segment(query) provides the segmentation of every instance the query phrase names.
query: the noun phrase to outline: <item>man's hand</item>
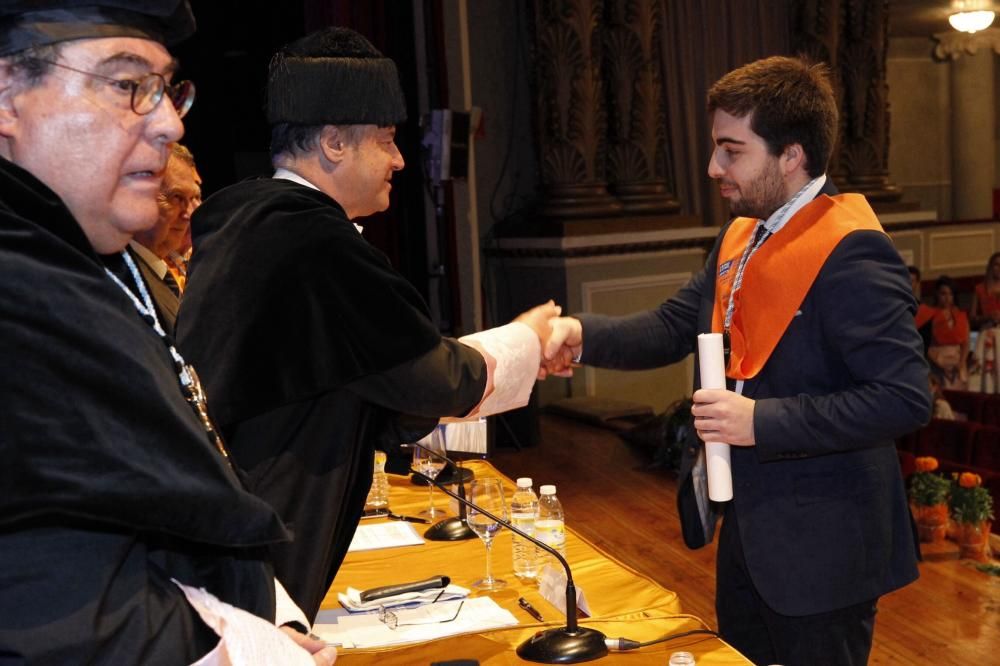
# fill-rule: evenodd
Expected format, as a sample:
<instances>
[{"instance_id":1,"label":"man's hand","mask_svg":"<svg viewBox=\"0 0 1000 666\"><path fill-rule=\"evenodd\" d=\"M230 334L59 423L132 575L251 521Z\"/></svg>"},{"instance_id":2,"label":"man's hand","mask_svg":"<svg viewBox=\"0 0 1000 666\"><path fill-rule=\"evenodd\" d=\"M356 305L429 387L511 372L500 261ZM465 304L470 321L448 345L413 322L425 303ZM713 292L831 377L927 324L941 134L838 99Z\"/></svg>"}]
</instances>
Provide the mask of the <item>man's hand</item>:
<instances>
[{"instance_id":1,"label":"man's hand","mask_svg":"<svg viewBox=\"0 0 1000 666\"><path fill-rule=\"evenodd\" d=\"M549 375L569 377L573 374L572 367L573 359L579 357L582 351L583 336L582 325L578 319L571 317L557 317L550 320L551 334L543 350L542 366L539 372L539 379L543 379Z\"/></svg>"},{"instance_id":2,"label":"man's hand","mask_svg":"<svg viewBox=\"0 0 1000 666\"><path fill-rule=\"evenodd\" d=\"M559 316L561 312L561 307L556 305L552 299L547 302L537 306L517 316L513 321L528 325L537 335L542 345L543 352L552 330L549 321L554 318Z\"/></svg>"},{"instance_id":3,"label":"man's hand","mask_svg":"<svg viewBox=\"0 0 1000 666\"><path fill-rule=\"evenodd\" d=\"M335 663L337 656L337 652L335 647L328 647L325 642L310 635L305 635L291 627L287 626L281 626L280 629L296 643L312 655L317 666L330 666Z\"/></svg>"},{"instance_id":4,"label":"man's hand","mask_svg":"<svg viewBox=\"0 0 1000 666\"><path fill-rule=\"evenodd\" d=\"M721 389L700 389L693 394L692 414L695 418L695 427L702 441L726 443L736 446L755 446L753 419L755 401L751 399L730 391Z\"/></svg>"}]
</instances>

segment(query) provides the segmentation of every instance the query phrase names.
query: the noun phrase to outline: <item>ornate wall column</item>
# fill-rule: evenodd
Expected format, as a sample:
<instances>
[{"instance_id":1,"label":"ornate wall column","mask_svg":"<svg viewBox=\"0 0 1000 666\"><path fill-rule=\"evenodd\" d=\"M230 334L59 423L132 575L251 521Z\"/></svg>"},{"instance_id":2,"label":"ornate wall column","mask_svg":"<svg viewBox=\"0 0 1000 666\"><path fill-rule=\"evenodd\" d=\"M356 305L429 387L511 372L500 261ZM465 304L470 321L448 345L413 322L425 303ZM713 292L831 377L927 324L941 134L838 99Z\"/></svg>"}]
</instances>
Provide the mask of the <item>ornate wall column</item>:
<instances>
[{"instance_id":1,"label":"ornate wall column","mask_svg":"<svg viewBox=\"0 0 1000 666\"><path fill-rule=\"evenodd\" d=\"M603 0L541 0L535 4L536 67L536 93L541 175L546 195L539 212L547 218L603 217L620 213L624 207L608 193L606 175L607 152L605 99L602 81L602 45L601 27L604 5Z\"/></svg>"},{"instance_id":2,"label":"ornate wall column","mask_svg":"<svg viewBox=\"0 0 1000 666\"><path fill-rule=\"evenodd\" d=\"M993 214L992 198L997 166L995 152L988 147L995 145L995 53L1000 54L1000 28L991 28L971 35L954 31L934 36L939 43L934 52L939 59L949 59L952 151L951 175L952 191L952 218L966 220L991 218Z\"/></svg>"},{"instance_id":3,"label":"ornate wall column","mask_svg":"<svg viewBox=\"0 0 1000 666\"><path fill-rule=\"evenodd\" d=\"M667 137L663 63L660 53L663 34L662 4L657 0L606 0L606 25L604 40L604 69L608 103L608 137L607 176L611 190L619 199L628 213L670 213L679 210L680 205L672 191L666 146Z\"/></svg>"},{"instance_id":4,"label":"ornate wall column","mask_svg":"<svg viewBox=\"0 0 1000 666\"><path fill-rule=\"evenodd\" d=\"M886 75L888 0L807 0L793 5L792 44L794 53L805 53L829 65L834 78L840 113L840 133L828 171L840 189L864 194L874 203L890 203L898 201L902 194L901 189L890 182L888 167L889 143L889 115Z\"/></svg>"}]
</instances>

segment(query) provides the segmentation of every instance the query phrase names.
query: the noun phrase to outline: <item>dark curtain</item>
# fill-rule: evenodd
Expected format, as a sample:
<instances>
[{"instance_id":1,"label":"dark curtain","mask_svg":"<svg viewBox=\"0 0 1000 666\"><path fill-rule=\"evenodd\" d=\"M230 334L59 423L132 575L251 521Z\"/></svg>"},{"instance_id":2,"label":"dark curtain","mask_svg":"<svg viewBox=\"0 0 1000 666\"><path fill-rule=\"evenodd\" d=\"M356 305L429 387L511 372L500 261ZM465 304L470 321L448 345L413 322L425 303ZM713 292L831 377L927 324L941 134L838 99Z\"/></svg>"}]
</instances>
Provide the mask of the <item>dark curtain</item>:
<instances>
[{"instance_id":1,"label":"dark curtain","mask_svg":"<svg viewBox=\"0 0 1000 666\"><path fill-rule=\"evenodd\" d=\"M720 225L728 219L728 211L707 171L712 146L710 120L705 110L705 101L708 88L723 75L732 69L766 56L788 54L790 42L789 0L661 0L664 8L664 38L662 42L667 107L669 163L673 165L673 184L684 213L700 216L705 225Z\"/></svg>"}]
</instances>

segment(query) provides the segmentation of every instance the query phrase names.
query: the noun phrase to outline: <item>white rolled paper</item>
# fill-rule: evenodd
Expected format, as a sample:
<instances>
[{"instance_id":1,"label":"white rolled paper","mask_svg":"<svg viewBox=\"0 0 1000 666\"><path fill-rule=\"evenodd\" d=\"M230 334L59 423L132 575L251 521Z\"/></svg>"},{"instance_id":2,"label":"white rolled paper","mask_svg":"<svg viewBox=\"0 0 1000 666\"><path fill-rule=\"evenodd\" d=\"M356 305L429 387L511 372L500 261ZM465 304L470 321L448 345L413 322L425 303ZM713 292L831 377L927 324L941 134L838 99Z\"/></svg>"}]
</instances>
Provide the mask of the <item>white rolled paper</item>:
<instances>
[{"instance_id":1,"label":"white rolled paper","mask_svg":"<svg viewBox=\"0 0 1000 666\"><path fill-rule=\"evenodd\" d=\"M709 496L715 502L723 502L731 500L733 496L732 476L729 444L720 442L705 442ZM723 336L719 333L698 334L698 343L701 387L709 389L726 389L725 365L723 347Z\"/></svg>"}]
</instances>

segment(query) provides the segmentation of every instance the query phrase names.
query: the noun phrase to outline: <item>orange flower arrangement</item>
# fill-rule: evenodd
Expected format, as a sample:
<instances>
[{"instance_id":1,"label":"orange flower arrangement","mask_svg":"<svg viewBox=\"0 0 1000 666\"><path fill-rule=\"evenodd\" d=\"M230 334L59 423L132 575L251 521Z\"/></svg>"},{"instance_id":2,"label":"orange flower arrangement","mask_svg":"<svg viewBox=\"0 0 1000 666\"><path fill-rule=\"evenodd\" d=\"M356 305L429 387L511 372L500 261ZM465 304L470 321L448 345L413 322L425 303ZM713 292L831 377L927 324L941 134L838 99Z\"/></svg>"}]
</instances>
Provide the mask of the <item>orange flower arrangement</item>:
<instances>
[{"instance_id":1,"label":"orange flower arrangement","mask_svg":"<svg viewBox=\"0 0 1000 666\"><path fill-rule=\"evenodd\" d=\"M982 480L979 475L971 472L964 472L960 474L953 474L953 484L949 500L952 518L958 523L971 524L978 524L993 518L993 500L988 490L982 486Z\"/></svg>"},{"instance_id":2,"label":"orange flower arrangement","mask_svg":"<svg viewBox=\"0 0 1000 666\"><path fill-rule=\"evenodd\" d=\"M958 481L960 487L968 489L979 487L982 483L981 477L977 474L969 472L964 472L960 474Z\"/></svg>"},{"instance_id":3,"label":"orange flower arrangement","mask_svg":"<svg viewBox=\"0 0 1000 666\"><path fill-rule=\"evenodd\" d=\"M910 501L919 506L934 506L946 504L950 486L949 482L938 474L933 473L939 466L937 459L931 456L925 456L915 458L915 471L910 480ZM945 509L945 515L947 515L947 509Z\"/></svg>"}]
</instances>

